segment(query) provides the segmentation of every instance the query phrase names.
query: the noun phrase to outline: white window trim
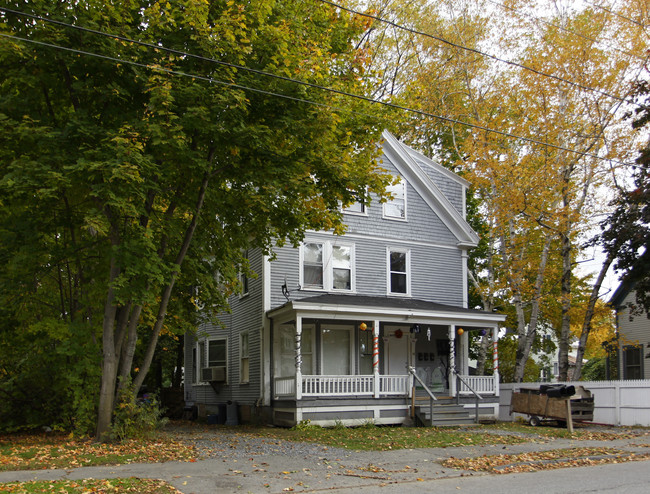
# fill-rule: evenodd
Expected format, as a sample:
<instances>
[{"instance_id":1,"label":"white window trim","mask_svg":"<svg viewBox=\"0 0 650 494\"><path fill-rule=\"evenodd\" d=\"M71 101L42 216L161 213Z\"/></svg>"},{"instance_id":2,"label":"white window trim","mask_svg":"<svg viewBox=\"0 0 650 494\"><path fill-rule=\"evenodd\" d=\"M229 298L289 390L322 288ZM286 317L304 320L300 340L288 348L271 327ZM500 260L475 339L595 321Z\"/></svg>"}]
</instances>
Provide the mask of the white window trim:
<instances>
[{"instance_id":1,"label":"white window trim","mask_svg":"<svg viewBox=\"0 0 650 494\"><path fill-rule=\"evenodd\" d=\"M398 297L411 297L411 251L407 248L386 247L386 273L387 291L387 295ZM391 252L398 252L406 254L406 293L391 292L391 280L390 257Z\"/></svg>"},{"instance_id":2,"label":"white window trim","mask_svg":"<svg viewBox=\"0 0 650 494\"><path fill-rule=\"evenodd\" d=\"M355 335L354 326L337 324L328 324L321 328L321 332L325 329L348 330L350 334L349 340L350 342L348 352L349 352L348 356L350 360L350 375L355 375L357 366L355 350ZM323 343L320 345L319 374L323 376L323 368L324 354Z\"/></svg>"},{"instance_id":3,"label":"white window trim","mask_svg":"<svg viewBox=\"0 0 650 494\"><path fill-rule=\"evenodd\" d=\"M392 201L388 201L382 205L382 215L383 219L406 222L408 217L407 212L408 211L407 204L407 185L405 179L402 177L400 177L400 183L403 187L404 207L404 217L393 216L386 214L386 206Z\"/></svg>"},{"instance_id":4,"label":"white window trim","mask_svg":"<svg viewBox=\"0 0 650 494\"><path fill-rule=\"evenodd\" d=\"M209 337L200 339L196 343L197 367L197 372L198 376L193 384L201 386L205 386L209 385L209 381L202 381L201 378L202 367L199 365L201 361L200 354L200 344L201 342L205 343L205 351L204 360L207 366L209 366L209 345L211 341L225 341L225 348L226 352L225 356L226 378L225 384L229 384L229 368L228 364L229 360L229 353L228 336L219 336L217 337Z\"/></svg>"},{"instance_id":5,"label":"white window trim","mask_svg":"<svg viewBox=\"0 0 650 494\"><path fill-rule=\"evenodd\" d=\"M246 276L243 272L239 271L238 278L242 291L239 295L239 299L242 299L248 297L250 290L250 284L251 280L250 276ZM244 257L250 262L249 255L249 251L245 251ZM246 291L244 291L244 278L246 277L247 284Z\"/></svg>"},{"instance_id":6,"label":"white window trim","mask_svg":"<svg viewBox=\"0 0 650 494\"><path fill-rule=\"evenodd\" d=\"M351 211L341 206L341 211L342 213L351 215L356 216L368 216L368 204L359 200L354 202L350 205L353 205L358 203L363 206L363 211L359 212L360 211Z\"/></svg>"},{"instance_id":7,"label":"white window trim","mask_svg":"<svg viewBox=\"0 0 650 494\"><path fill-rule=\"evenodd\" d=\"M354 243L325 240L306 240L300 245L299 282L301 290L308 291L344 293L356 293L356 251ZM305 287L304 276L304 244L321 244L323 247L323 288L309 287ZM350 247L350 289L337 289L333 288L333 247Z\"/></svg>"},{"instance_id":8,"label":"white window trim","mask_svg":"<svg viewBox=\"0 0 650 494\"><path fill-rule=\"evenodd\" d=\"M239 338L239 380L240 384L250 384L250 331L246 330L240 333ZM244 358L248 360L248 379L244 380L242 377L242 362ZM245 334L248 338L248 352L246 356L242 356L243 341L243 337Z\"/></svg>"}]
</instances>

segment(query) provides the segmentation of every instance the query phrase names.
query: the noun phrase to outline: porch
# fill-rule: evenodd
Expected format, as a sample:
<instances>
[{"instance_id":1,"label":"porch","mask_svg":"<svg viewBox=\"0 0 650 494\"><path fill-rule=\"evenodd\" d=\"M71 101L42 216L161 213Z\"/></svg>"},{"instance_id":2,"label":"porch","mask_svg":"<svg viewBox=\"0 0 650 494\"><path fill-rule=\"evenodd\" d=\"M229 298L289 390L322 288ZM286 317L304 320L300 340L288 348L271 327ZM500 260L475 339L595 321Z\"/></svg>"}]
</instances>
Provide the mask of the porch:
<instances>
[{"instance_id":1,"label":"porch","mask_svg":"<svg viewBox=\"0 0 650 494\"><path fill-rule=\"evenodd\" d=\"M414 300L398 300L382 297L324 295L291 302L270 312L272 348L269 365L272 376L269 382L269 401L276 425L295 425L306 418L322 425L332 424L335 419L350 426L370 420L378 424L403 424L409 422L417 389L425 386L438 396L464 401L471 396L491 397L486 402L498 402L498 357L495 350L493 357L494 374L490 376L473 376L468 373L469 331L491 332L494 342L497 338L498 324L504 316Z\"/></svg>"}]
</instances>

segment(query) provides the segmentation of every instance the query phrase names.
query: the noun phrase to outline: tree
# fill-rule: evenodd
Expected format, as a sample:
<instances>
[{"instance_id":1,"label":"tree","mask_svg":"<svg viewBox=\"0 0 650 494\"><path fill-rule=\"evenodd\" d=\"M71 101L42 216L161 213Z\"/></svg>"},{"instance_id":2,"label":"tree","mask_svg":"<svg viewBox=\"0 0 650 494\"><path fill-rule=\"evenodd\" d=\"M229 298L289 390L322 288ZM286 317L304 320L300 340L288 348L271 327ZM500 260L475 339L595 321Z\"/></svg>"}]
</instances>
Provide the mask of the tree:
<instances>
[{"instance_id":1,"label":"tree","mask_svg":"<svg viewBox=\"0 0 650 494\"><path fill-rule=\"evenodd\" d=\"M629 284L636 291L637 312L650 314L650 149L650 143L640 151L633 174L633 187L629 190L622 189L614 203L615 209L602 225L601 242L609 258L615 259L615 269L620 272L625 283ZM640 81L635 86L635 95L640 105L629 115L633 118L633 127L639 131L645 128L650 120L650 81Z\"/></svg>"},{"instance_id":2,"label":"tree","mask_svg":"<svg viewBox=\"0 0 650 494\"><path fill-rule=\"evenodd\" d=\"M540 321L555 319L553 297L560 300L560 379L567 377L574 300L583 297L575 288L575 271L587 235L606 205L598 196L609 187L616 167L629 158L629 150L636 137L619 123L623 105L629 95L629 81L637 79L644 61L646 35L640 26L623 18L635 20L643 14L641 5L631 0L623 3L615 13L570 2L513 2L488 8L485 2L467 0L463 2L440 2L440 10L445 10L449 28L421 41L422 70L405 91L410 103L442 117L417 126L418 135L436 135L438 147L443 141L438 136L452 135L445 143L454 145L454 152L440 151L440 155L451 157L472 183L489 227L489 266L475 273L476 285L491 297L498 293L516 307L512 324L517 326L518 345L515 379L520 380ZM586 311L583 322L587 336L593 311ZM592 309L598 297L598 288L590 304ZM444 78L444 73L454 73L456 77ZM582 352L587 339L581 339Z\"/></svg>"},{"instance_id":3,"label":"tree","mask_svg":"<svg viewBox=\"0 0 650 494\"><path fill-rule=\"evenodd\" d=\"M273 242L298 242L307 228L342 231L340 204L383 191L388 180L375 165L374 157L379 130L367 104L320 89L314 85L364 93L364 55L352 45L363 24L349 15L325 4L294 1L186 1L163 4L137 0L108 4L94 0L53 4L38 0L13 2L18 14L1 9L0 80L0 166L2 258L8 268L1 273L0 295L16 321L13 334L47 324L79 328L78 339L101 344L101 385L98 398L96 437L107 438L118 385L132 378L136 393L150 367L160 333L168 326L166 316L196 295L191 287L200 286L200 300L217 312L236 288L238 271L247 269L241 252L252 245L269 253ZM147 341L147 347L135 352L140 341Z\"/></svg>"}]
</instances>

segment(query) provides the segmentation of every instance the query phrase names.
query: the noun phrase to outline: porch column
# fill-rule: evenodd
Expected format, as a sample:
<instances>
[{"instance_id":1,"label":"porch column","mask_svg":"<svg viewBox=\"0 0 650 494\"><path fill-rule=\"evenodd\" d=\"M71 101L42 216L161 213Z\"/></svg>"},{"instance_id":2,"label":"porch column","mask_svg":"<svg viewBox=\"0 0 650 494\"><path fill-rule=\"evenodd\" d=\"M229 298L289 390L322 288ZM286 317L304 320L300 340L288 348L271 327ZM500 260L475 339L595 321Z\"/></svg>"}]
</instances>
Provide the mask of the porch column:
<instances>
[{"instance_id":1,"label":"porch column","mask_svg":"<svg viewBox=\"0 0 650 494\"><path fill-rule=\"evenodd\" d=\"M378 343L379 337L379 325L381 323L377 320L375 320L373 326L373 365L374 387L374 398L379 398L380 392L380 386L379 363L379 347Z\"/></svg>"},{"instance_id":2,"label":"porch column","mask_svg":"<svg viewBox=\"0 0 650 494\"><path fill-rule=\"evenodd\" d=\"M500 379L499 372L498 346L498 327L496 326L492 328L493 352L493 376L494 382L495 396L499 396L500 392L499 387L499 383Z\"/></svg>"},{"instance_id":3,"label":"porch column","mask_svg":"<svg viewBox=\"0 0 650 494\"><path fill-rule=\"evenodd\" d=\"M450 348L449 359L449 390L451 396L456 396L456 372L455 365L456 367L455 356L455 346L456 326L452 324L449 327L449 344Z\"/></svg>"},{"instance_id":4,"label":"porch column","mask_svg":"<svg viewBox=\"0 0 650 494\"><path fill-rule=\"evenodd\" d=\"M295 391L296 399L299 400L302 398L302 378L301 365L302 361L301 350L302 316L297 316L296 319L295 349L295 356L296 378L296 387Z\"/></svg>"}]
</instances>

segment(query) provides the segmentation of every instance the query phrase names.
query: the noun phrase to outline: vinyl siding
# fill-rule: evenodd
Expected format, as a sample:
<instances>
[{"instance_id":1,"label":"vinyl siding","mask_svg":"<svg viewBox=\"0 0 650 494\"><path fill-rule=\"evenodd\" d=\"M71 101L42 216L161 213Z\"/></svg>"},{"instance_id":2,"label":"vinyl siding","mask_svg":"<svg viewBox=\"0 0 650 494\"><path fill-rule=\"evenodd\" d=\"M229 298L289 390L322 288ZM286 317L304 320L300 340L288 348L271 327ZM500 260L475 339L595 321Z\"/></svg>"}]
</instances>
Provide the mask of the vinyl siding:
<instances>
[{"instance_id":1,"label":"vinyl siding","mask_svg":"<svg viewBox=\"0 0 650 494\"><path fill-rule=\"evenodd\" d=\"M254 404L259 397L261 382L261 368L260 361L263 318L263 306L262 301L263 289L262 270L263 256L260 250L251 250L249 256L251 266L253 271L258 274L257 278L249 277L249 294L244 296L235 295L230 298L231 313L220 313L215 321L207 321L199 325L197 332L197 338L227 336L228 346L228 380L227 385L222 385L218 393L208 384L193 385L189 387L194 400L209 406L227 402L229 400L242 404ZM247 330L249 334L249 383L240 383L240 333ZM188 337L185 351L187 384L192 382L191 369L192 349L196 342L196 338ZM188 388L186 383L186 400Z\"/></svg>"},{"instance_id":2,"label":"vinyl siding","mask_svg":"<svg viewBox=\"0 0 650 494\"><path fill-rule=\"evenodd\" d=\"M627 304L636 304L636 295L634 291L630 291L625 298L617 313L617 319L618 329L621 336L621 346L632 345L637 343L643 345L642 358L642 363L644 379L650 379L650 346L650 319L644 314L636 315L638 314L631 315ZM623 377L623 360L621 351L620 366L620 376Z\"/></svg>"}]
</instances>

